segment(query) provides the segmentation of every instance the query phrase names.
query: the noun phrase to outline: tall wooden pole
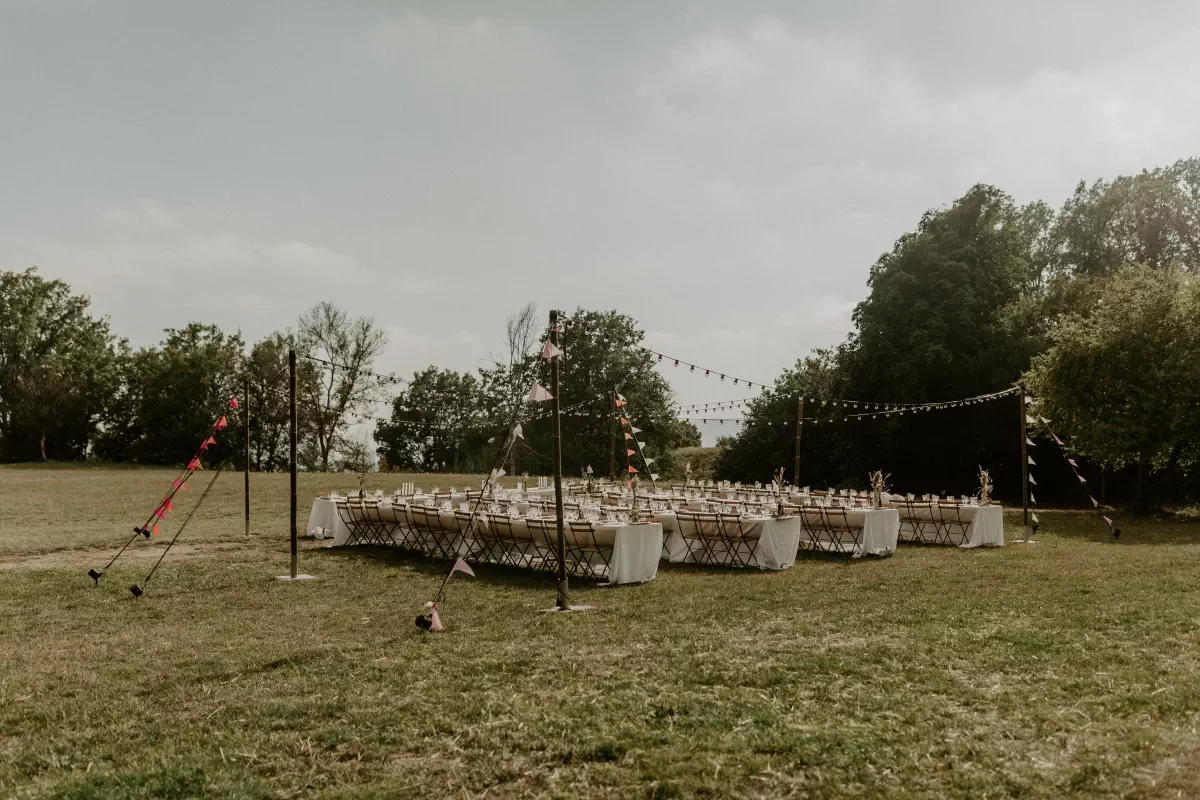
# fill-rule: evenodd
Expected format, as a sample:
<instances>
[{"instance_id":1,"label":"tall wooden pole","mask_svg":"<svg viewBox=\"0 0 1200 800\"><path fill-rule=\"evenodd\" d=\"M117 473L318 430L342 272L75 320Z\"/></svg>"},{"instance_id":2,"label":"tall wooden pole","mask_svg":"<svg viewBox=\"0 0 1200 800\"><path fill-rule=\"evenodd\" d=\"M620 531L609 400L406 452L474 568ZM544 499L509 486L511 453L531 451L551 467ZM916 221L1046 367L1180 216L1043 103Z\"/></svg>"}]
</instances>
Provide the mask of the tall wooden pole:
<instances>
[{"instance_id":1,"label":"tall wooden pole","mask_svg":"<svg viewBox=\"0 0 1200 800\"><path fill-rule=\"evenodd\" d=\"M553 456L556 514L558 573L557 608L562 612L570 609L566 561L562 483L561 440L561 425L559 389L559 356L555 355L551 360L551 386L553 417ZM550 327L550 341L557 349L558 343L558 310L551 310L549 315Z\"/></svg>"},{"instance_id":2,"label":"tall wooden pole","mask_svg":"<svg viewBox=\"0 0 1200 800\"><path fill-rule=\"evenodd\" d=\"M243 396L245 433L244 450L244 492L245 534L248 538L250 534L251 502L250 496L250 381L248 376L245 382L245 391Z\"/></svg>"},{"instance_id":3,"label":"tall wooden pole","mask_svg":"<svg viewBox=\"0 0 1200 800\"><path fill-rule=\"evenodd\" d=\"M802 392L798 400L798 412L796 432L794 481L796 488L800 486L801 439L804 407L804 398Z\"/></svg>"},{"instance_id":4,"label":"tall wooden pole","mask_svg":"<svg viewBox=\"0 0 1200 800\"><path fill-rule=\"evenodd\" d=\"M1027 434L1027 410L1025 392L1023 386L1020 386L1018 395L1020 404L1020 429L1022 492L1023 526L1028 527L1029 523L1029 496Z\"/></svg>"},{"instance_id":5,"label":"tall wooden pole","mask_svg":"<svg viewBox=\"0 0 1200 800\"><path fill-rule=\"evenodd\" d=\"M290 421L289 426L290 438L289 445L290 467L290 573L291 579L295 580L297 576L298 547L297 538L297 444L298 434L296 392L296 355L294 350L289 349L289 401Z\"/></svg>"},{"instance_id":6,"label":"tall wooden pole","mask_svg":"<svg viewBox=\"0 0 1200 800\"><path fill-rule=\"evenodd\" d=\"M616 418L617 414L616 397L616 388L614 387L610 395L610 423L609 427L610 439L610 457L609 480L614 482L615 478L615 460L616 438Z\"/></svg>"}]
</instances>

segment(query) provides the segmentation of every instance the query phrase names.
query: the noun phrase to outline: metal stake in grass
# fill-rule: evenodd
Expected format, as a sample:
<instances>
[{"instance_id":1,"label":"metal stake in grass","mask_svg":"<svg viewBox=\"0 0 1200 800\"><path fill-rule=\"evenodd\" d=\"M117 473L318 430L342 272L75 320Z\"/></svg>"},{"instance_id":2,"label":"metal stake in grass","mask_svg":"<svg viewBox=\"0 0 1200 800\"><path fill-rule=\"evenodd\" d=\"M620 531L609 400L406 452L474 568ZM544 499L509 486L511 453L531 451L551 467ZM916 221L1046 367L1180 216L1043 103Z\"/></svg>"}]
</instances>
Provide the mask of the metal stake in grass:
<instances>
[{"instance_id":1,"label":"metal stake in grass","mask_svg":"<svg viewBox=\"0 0 1200 800\"><path fill-rule=\"evenodd\" d=\"M136 599L141 597L144 592L144 586L149 582L156 570L188 524L207 496L223 469L218 469L214 474L208 485L198 499L195 505L190 511L164 551L141 584L135 584L130 587L130 591Z\"/></svg>"}]
</instances>

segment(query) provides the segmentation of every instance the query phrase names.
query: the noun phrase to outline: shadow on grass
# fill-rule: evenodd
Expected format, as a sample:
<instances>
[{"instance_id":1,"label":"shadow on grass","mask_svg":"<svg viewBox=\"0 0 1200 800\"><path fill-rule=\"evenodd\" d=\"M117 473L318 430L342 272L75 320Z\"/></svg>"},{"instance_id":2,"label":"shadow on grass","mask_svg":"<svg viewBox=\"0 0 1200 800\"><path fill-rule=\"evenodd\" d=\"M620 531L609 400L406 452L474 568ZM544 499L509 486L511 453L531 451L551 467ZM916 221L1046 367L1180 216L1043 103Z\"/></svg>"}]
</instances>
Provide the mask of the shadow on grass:
<instances>
[{"instance_id":1,"label":"shadow on grass","mask_svg":"<svg viewBox=\"0 0 1200 800\"><path fill-rule=\"evenodd\" d=\"M1127 546L1197 544L1200 540L1200 518L1187 514L1177 514L1166 512L1139 514L1123 509L1105 510L1120 532L1120 537L1114 537L1106 524L1094 513L1064 512L1044 512L1040 514L1041 522L1039 533L1034 537L1050 535L1076 540Z\"/></svg>"}]
</instances>

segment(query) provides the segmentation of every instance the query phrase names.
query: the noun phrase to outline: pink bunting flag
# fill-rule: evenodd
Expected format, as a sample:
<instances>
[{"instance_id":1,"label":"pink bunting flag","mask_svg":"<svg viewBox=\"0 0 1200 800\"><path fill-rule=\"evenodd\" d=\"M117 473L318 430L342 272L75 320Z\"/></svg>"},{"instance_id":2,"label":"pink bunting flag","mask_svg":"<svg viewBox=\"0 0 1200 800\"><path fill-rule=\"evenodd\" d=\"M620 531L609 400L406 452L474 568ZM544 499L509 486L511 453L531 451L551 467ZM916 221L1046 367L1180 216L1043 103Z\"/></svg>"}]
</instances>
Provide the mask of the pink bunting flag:
<instances>
[{"instance_id":1,"label":"pink bunting flag","mask_svg":"<svg viewBox=\"0 0 1200 800\"><path fill-rule=\"evenodd\" d=\"M165 518L165 513L162 507L160 507L154 511L154 516L161 520Z\"/></svg>"},{"instance_id":2,"label":"pink bunting flag","mask_svg":"<svg viewBox=\"0 0 1200 800\"><path fill-rule=\"evenodd\" d=\"M225 416L221 416L218 420L215 426L216 430L224 430L227 426L227 421Z\"/></svg>"},{"instance_id":3,"label":"pink bunting flag","mask_svg":"<svg viewBox=\"0 0 1200 800\"><path fill-rule=\"evenodd\" d=\"M638 470L631 465L628 467L628 471L630 474L634 474L638 472Z\"/></svg>"},{"instance_id":4,"label":"pink bunting flag","mask_svg":"<svg viewBox=\"0 0 1200 800\"><path fill-rule=\"evenodd\" d=\"M1056 443L1060 446L1065 446L1065 444L1057 435L1052 433L1052 435Z\"/></svg>"},{"instance_id":5,"label":"pink bunting flag","mask_svg":"<svg viewBox=\"0 0 1200 800\"><path fill-rule=\"evenodd\" d=\"M1078 467L1078 465L1073 458L1068 458L1067 460L1070 465L1074 467Z\"/></svg>"},{"instance_id":6,"label":"pink bunting flag","mask_svg":"<svg viewBox=\"0 0 1200 800\"><path fill-rule=\"evenodd\" d=\"M201 444L200 448L199 448L201 452L206 451L207 451L209 445L207 440Z\"/></svg>"},{"instance_id":7,"label":"pink bunting flag","mask_svg":"<svg viewBox=\"0 0 1200 800\"><path fill-rule=\"evenodd\" d=\"M547 390L539 384L535 383L532 388L528 396L528 400L531 402L545 402L553 399L553 397L548 390Z\"/></svg>"},{"instance_id":8,"label":"pink bunting flag","mask_svg":"<svg viewBox=\"0 0 1200 800\"><path fill-rule=\"evenodd\" d=\"M239 407L238 402L236 397L231 397L229 404L229 408L233 409L237 409Z\"/></svg>"},{"instance_id":9,"label":"pink bunting flag","mask_svg":"<svg viewBox=\"0 0 1200 800\"><path fill-rule=\"evenodd\" d=\"M160 536L161 534L159 527L156 523L152 527L152 532L154 536Z\"/></svg>"},{"instance_id":10,"label":"pink bunting flag","mask_svg":"<svg viewBox=\"0 0 1200 800\"><path fill-rule=\"evenodd\" d=\"M626 403L625 399L618 394L615 403L616 407L625 407Z\"/></svg>"},{"instance_id":11,"label":"pink bunting flag","mask_svg":"<svg viewBox=\"0 0 1200 800\"><path fill-rule=\"evenodd\" d=\"M1085 478L1081 475L1077 476L1080 482L1086 484L1087 482Z\"/></svg>"},{"instance_id":12,"label":"pink bunting flag","mask_svg":"<svg viewBox=\"0 0 1200 800\"><path fill-rule=\"evenodd\" d=\"M561 355L561 350L549 340L545 340L541 355L542 360L550 360L556 356Z\"/></svg>"},{"instance_id":13,"label":"pink bunting flag","mask_svg":"<svg viewBox=\"0 0 1200 800\"><path fill-rule=\"evenodd\" d=\"M631 449L627 449L627 455L630 456L636 455L635 451Z\"/></svg>"},{"instance_id":14,"label":"pink bunting flag","mask_svg":"<svg viewBox=\"0 0 1200 800\"><path fill-rule=\"evenodd\" d=\"M187 469L190 471L196 471L202 469L201 463L198 458L194 457L188 464Z\"/></svg>"},{"instance_id":15,"label":"pink bunting flag","mask_svg":"<svg viewBox=\"0 0 1200 800\"><path fill-rule=\"evenodd\" d=\"M589 464L586 469L586 474L591 475L593 474L593 469L591 465Z\"/></svg>"},{"instance_id":16,"label":"pink bunting flag","mask_svg":"<svg viewBox=\"0 0 1200 800\"><path fill-rule=\"evenodd\" d=\"M172 488L177 489L181 487L182 483L182 478L175 478L172 483Z\"/></svg>"},{"instance_id":17,"label":"pink bunting flag","mask_svg":"<svg viewBox=\"0 0 1200 800\"><path fill-rule=\"evenodd\" d=\"M173 501L171 498L167 498L164 504L164 509L169 512L173 510Z\"/></svg>"},{"instance_id":18,"label":"pink bunting flag","mask_svg":"<svg viewBox=\"0 0 1200 800\"><path fill-rule=\"evenodd\" d=\"M475 577L475 574L469 565L461 557L456 560L453 566L450 573L452 575L456 572L461 572L471 577Z\"/></svg>"},{"instance_id":19,"label":"pink bunting flag","mask_svg":"<svg viewBox=\"0 0 1200 800\"><path fill-rule=\"evenodd\" d=\"M217 440L216 442L215 438L210 436L206 441L206 444L211 445L217 445Z\"/></svg>"},{"instance_id":20,"label":"pink bunting flag","mask_svg":"<svg viewBox=\"0 0 1200 800\"><path fill-rule=\"evenodd\" d=\"M1111 519L1106 516L1102 515L1102 517L1109 526L1112 527L1113 523Z\"/></svg>"},{"instance_id":21,"label":"pink bunting flag","mask_svg":"<svg viewBox=\"0 0 1200 800\"><path fill-rule=\"evenodd\" d=\"M1089 496L1092 503L1095 508L1099 508L1099 502L1095 499L1097 498Z\"/></svg>"}]
</instances>

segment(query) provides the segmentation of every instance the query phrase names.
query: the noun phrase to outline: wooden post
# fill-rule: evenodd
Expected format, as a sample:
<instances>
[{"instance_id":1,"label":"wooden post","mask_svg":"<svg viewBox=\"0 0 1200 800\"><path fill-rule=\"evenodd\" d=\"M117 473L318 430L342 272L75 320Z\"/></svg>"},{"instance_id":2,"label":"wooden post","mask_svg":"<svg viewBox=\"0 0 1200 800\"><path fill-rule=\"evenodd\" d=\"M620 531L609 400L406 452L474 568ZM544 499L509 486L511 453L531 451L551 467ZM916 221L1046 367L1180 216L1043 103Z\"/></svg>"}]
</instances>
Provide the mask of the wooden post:
<instances>
[{"instance_id":1,"label":"wooden post","mask_svg":"<svg viewBox=\"0 0 1200 800\"><path fill-rule=\"evenodd\" d=\"M298 434L296 392L296 355L294 349L289 349L289 401L290 421L289 425L290 439L289 445L290 465L290 576L293 581L297 576L298 545L297 540L297 460Z\"/></svg>"},{"instance_id":2,"label":"wooden post","mask_svg":"<svg viewBox=\"0 0 1200 800\"><path fill-rule=\"evenodd\" d=\"M553 458L556 513L556 520L558 571L557 608L561 611L570 610L568 579L567 575L562 486L561 441L561 425L559 389L559 366L560 356L555 355L551 360L551 386L553 418ZM558 344L558 310L551 310L549 315L550 327L550 341L556 348Z\"/></svg>"},{"instance_id":3,"label":"wooden post","mask_svg":"<svg viewBox=\"0 0 1200 800\"><path fill-rule=\"evenodd\" d=\"M245 392L243 397L245 433L244 452L245 465L244 476L244 492L245 534L248 538L250 534L251 503L250 498L250 417L249 411L250 397L250 380L247 376L245 383Z\"/></svg>"},{"instance_id":4,"label":"wooden post","mask_svg":"<svg viewBox=\"0 0 1200 800\"><path fill-rule=\"evenodd\" d=\"M798 401L798 414L796 431L794 479L796 488L800 486L801 439L804 404L804 399L802 391Z\"/></svg>"},{"instance_id":5,"label":"wooden post","mask_svg":"<svg viewBox=\"0 0 1200 800\"><path fill-rule=\"evenodd\" d=\"M616 418L617 414L616 397L616 388L614 387L610 395L610 423L609 427L610 439L610 458L609 481L615 481L615 460L616 438Z\"/></svg>"},{"instance_id":6,"label":"wooden post","mask_svg":"<svg viewBox=\"0 0 1200 800\"><path fill-rule=\"evenodd\" d=\"M1029 498L1027 432L1027 408L1024 388L1020 385L1018 394L1020 405L1020 441L1022 488L1021 492L1023 516L1023 526L1028 527L1029 523Z\"/></svg>"}]
</instances>

